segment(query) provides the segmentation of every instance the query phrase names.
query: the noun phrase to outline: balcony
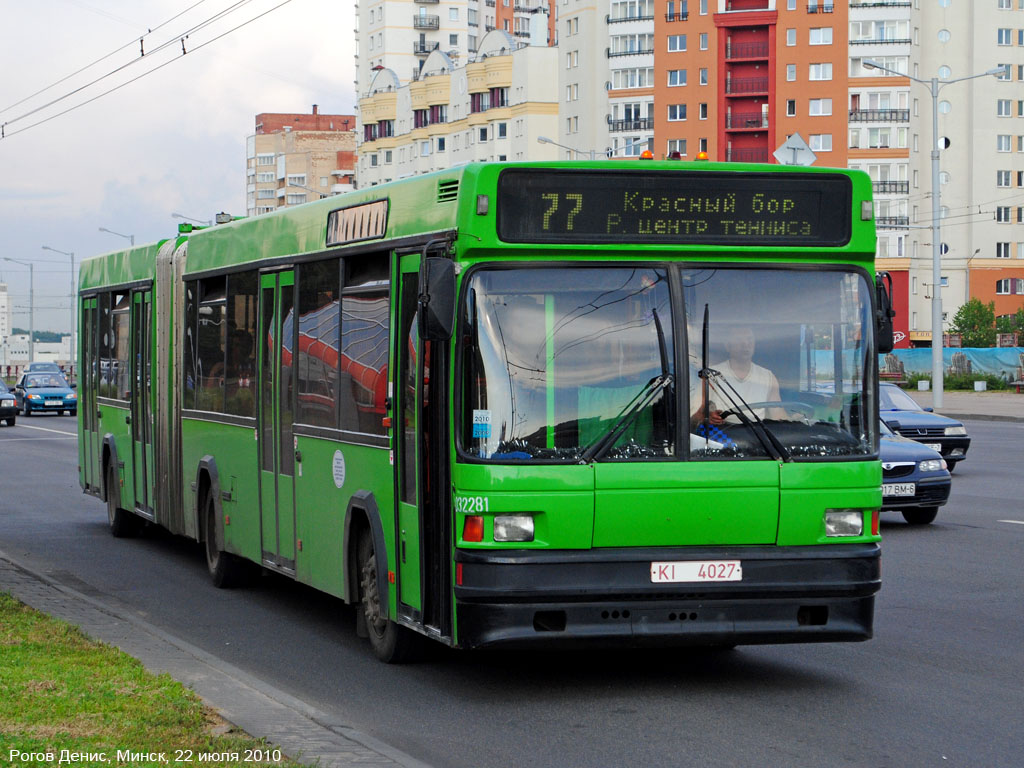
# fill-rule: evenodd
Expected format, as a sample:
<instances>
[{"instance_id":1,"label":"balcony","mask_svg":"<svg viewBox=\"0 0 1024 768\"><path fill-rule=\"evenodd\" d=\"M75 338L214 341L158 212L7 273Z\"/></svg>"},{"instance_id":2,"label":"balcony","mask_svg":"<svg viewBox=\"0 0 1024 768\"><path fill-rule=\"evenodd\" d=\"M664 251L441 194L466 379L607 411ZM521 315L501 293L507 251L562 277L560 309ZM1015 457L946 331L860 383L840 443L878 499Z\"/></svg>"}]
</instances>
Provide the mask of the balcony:
<instances>
[{"instance_id":1,"label":"balcony","mask_svg":"<svg viewBox=\"0 0 1024 768\"><path fill-rule=\"evenodd\" d=\"M909 216L878 216L875 220L877 228L890 229L894 229L909 228Z\"/></svg>"},{"instance_id":2,"label":"balcony","mask_svg":"<svg viewBox=\"0 0 1024 768\"><path fill-rule=\"evenodd\" d=\"M746 130L767 128L768 124L767 116L760 113L732 113L727 115L726 120L726 128L733 130Z\"/></svg>"},{"instance_id":3,"label":"balcony","mask_svg":"<svg viewBox=\"0 0 1024 768\"><path fill-rule=\"evenodd\" d=\"M639 119L608 119L609 128L610 132L638 131L653 130L654 126L654 122L653 118L643 118Z\"/></svg>"},{"instance_id":4,"label":"balcony","mask_svg":"<svg viewBox=\"0 0 1024 768\"><path fill-rule=\"evenodd\" d=\"M435 15L430 15L416 14L413 19L413 28L418 29L437 30L439 27L439 16Z\"/></svg>"},{"instance_id":5,"label":"balcony","mask_svg":"<svg viewBox=\"0 0 1024 768\"><path fill-rule=\"evenodd\" d=\"M747 43L728 43L726 50L726 59L767 59L769 55L769 44L766 42L751 42Z\"/></svg>"},{"instance_id":6,"label":"balcony","mask_svg":"<svg viewBox=\"0 0 1024 768\"><path fill-rule=\"evenodd\" d=\"M613 18L609 15L606 15L606 24L611 24L638 21L654 21L654 15L646 16L641 16L623 17ZM670 17L668 20L672 20Z\"/></svg>"},{"instance_id":7,"label":"balcony","mask_svg":"<svg viewBox=\"0 0 1024 768\"><path fill-rule=\"evenodd\" d=\"M903 194L909 194L909 181L873 181L872 185L874 193Z\"/></svg>"},{"instance_id":8,"label":"balcony","mask_svg":"<svg viewBox=\"0 0 1024 768\"><path fill-rule=\"evenodd\" d=\"M767 94L769 86L769 78L732 78L727 82L725 91L726 95L736 95Z\"/></svg>"},{"instance_id":9,"label":"balcony","mask_svg":"<svg viewBox=\"0 0 1024 768\"><path fill-rule=\"evenodd\" d=\"M909 110L875 109L877 110L849 110L849 123L862 122L909 122Z\"/></svg>"},{"instance_id":10,"label":"balcony","mask_svg":"<svg viewBox=\"0 0 1024 768\"><path fill-rule=\"evenodd\" d=\"M735 162L766 163L769 161L769 153L767 149L729 149L727 153L726 162Z\"/></svg>"},{"instance_id":11,"label":"balcony","mask_svg":"<svg viewBox=\"0 0 1024 768\"><path fill-rule=\"evenodd\" d=\"M812 3L808 4L807 13L834 13L834 6L833 2L823 3L824 4Z\"/></svg>"},{"instance_id":12,"label":"balcony","mask_svg":"<svg viewBox=\"0 0 1024 768\"><path fill-rule=\"evenodd\" d=\"M688 11L677 10L675 13L666 13L666 21L669 22L680 21L684 21L688 20Z\"/></svg>"},{"instance_id":13,"label":"balcony","mask_svg":"<svg viewBox=\"0 0 1024 768\"><path fill-rule=\"evenodd\" d=\"M606 58L612 58L625 56L642 55L650 55L654 53L654 47L648 48L624 51L611 51L610 49L606 49Z\"/></svg>"},{"instance_id":14,"label":"balcony","mask_svg":"<svg viewBox=\"0 0 1024 768\"><path fill-rule=\"evenodd\" d=\"M439 42L424 42L414 41L413 46L413 53L416 55L421 55L425 56L438 49L439 47Z\"/></svg>"},{"instance_id":15,"label":"balcony","mask_svg":"<svg viewBox=\"0 0 1024 768\"><path fill-rule=\"evenodd\" d=\"M876 39L853 39L849 40L849 45L910 45L913 41L909 38L878 38Z\"/></svg>"},{"instance_id":16,"label":"balcony","mask_svg":"<svg viewBox=\"0 0 1024 768\"><path fill-rule=\"evenodd\" d=\"M912 5L911 0L851 0L850 8L866 8L889 7L909 7Z\"/></svg>"}]
</instances>

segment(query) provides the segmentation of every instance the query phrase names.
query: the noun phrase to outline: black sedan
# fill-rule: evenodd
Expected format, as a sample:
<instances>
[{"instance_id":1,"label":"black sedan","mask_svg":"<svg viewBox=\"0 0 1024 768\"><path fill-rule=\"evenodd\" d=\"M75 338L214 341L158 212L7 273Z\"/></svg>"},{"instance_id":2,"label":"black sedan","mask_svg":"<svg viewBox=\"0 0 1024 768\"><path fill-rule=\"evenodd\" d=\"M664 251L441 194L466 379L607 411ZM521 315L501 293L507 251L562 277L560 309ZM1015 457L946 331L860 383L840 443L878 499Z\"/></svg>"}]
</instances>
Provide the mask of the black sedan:
<instances>
[{"instance_id":1,"label":"black sedan","mask_svg":"<svg viewBox=\"0 0 1024 768\"><path fill-rule=\"evenodd\" d=\"M951 488L951 477L945 460L935 451L913 440L896 435L883 421L881 425L880 454L883 472L883 492L882 511L900 511L907 522L915 525L932 523L937 516L938 508L947 502Z\"/></svg>"},{"instance_id":2,"label":"black sedan","mask_svg":"<svg viewBox=\"0 0 1024 768\"><path fill-rule=\"evenodd\" d=\"M879 387L879 406L881 419L900 435L924 444L939 452L949 465L950 472L959 461L964 460L971 442L966 430L961 422L932 412L931 408L924 409L903 390L891 383L882 383Z\"/></svg>"},{"instance_id":3,"label":"black sedan","mask_svg":"<svg viewBox=\"0 0 1024 768\"><path fill-rule=\"evenodd\" d=\"M59 373L25 373L18 381L14 391L18 406L26 417L38 412L53 412L60 413L65 411L74 416L77 412L77 395L74 390Z\"/></svg>"},{"instance_id":4,"label":"black sedan","mask_svg":"<svg viewBox=\"0 0 1024 768\"><path fill-rule=\"evenodd\" d=\"M4 382L0 379L0 420L5 420L8 426L14 426L16 423L16 418L18 411L18 407L15 395L9 390Z\"/></svg>"}]
</instances>

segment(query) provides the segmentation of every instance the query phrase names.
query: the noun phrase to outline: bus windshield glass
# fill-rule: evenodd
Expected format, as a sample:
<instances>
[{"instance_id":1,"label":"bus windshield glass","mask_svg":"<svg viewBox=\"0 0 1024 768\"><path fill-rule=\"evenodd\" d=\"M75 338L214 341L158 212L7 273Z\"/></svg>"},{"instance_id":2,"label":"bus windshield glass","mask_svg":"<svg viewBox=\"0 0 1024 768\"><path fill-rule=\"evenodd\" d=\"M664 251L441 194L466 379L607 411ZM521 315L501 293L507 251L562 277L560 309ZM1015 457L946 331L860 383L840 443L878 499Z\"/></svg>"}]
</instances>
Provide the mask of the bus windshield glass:
<instances>
[{"instance_id":1,"label":"bus windshield glass","mask_svg":"<svg viewBox=\"0 0 1024 768\"><path fill-rule=\"evenodd\" d=\"M870 420L872 382L869 284L863 275L852 271L755 268L678 269L678 291L672 291L673 266L481 269L470 277L461 307L463 327L460 446L473 459L500 463L599 460L712 460L789 458L801 460L867 456L877 450L877 425Z\"/></svg>"}]
</instances>

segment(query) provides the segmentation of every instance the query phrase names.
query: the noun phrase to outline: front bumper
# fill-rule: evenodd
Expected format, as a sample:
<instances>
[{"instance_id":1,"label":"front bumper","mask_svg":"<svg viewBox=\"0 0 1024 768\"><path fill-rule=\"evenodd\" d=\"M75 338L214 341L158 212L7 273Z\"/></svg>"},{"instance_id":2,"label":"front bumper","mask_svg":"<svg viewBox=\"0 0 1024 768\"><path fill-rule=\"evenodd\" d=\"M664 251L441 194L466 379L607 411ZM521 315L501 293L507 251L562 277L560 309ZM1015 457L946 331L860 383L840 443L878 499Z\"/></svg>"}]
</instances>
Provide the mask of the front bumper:
<instances>
[{"instance_id":1,"label":"front bumper","mask_svg":"<svg viewBox=\"0 0 1024 768\"><path fill-rule=\"evenodd\" d=\"M907 496L901 497L893 496L883 497L882 510L897 510L920 507L938 507L947 503L951 490L951 480L948 476L944 478L937 478L916 481L916 494L912 497ZM882 482L901 482L900 478L891 480L885 480Z\"/></svg>"},{"instance_id":2,"label":"front bumper","mask_svg":"<svg viewBox=\"0 0 1024 768\"><path fill-rule=\"evenodd\" d=\"M35 401L29 400L24 400L28 405L29 410L33 412L55 412L67 410L77 410L77 401L67 401L61 400L60 404L48 404L46 400L39 400Z\"/></svg>"},{"instance_id":3,"label":"front bumper","mask_svg":"<svg viewBox=\"0 0 1024 768\"><path fill-rule=\"evenodd\" d=\"M972 439L968 436L948 436L930 437L911 434L912 430L905 432L901 431L900 434L923 444L933 445L937 444L941 446L940 455L949 462L957 462L965 459Z\"/></svg>"},{"instance_id":4,"label":"front bumper","mask_svg":"<svg viewBox=\"0 0 1024 768\"><path fill-rule=\"evenodd\" d=\"M503 551L457 550L455 561L462 578L455 588L458 623L459 647L603 646L666 646L844 641L861 641L872 637L874 598L880 587L880 549L877 543L800 547L695 547L608 549L573 551ZM742 560L742 582L652 584L649 567L653 561Z\"/></svg>"},{"instance_id":5,"label":"front bumper","mask_svg":"<svg viewBox=\"0 0 1024 768\"><path fill-rule=\"evenodd\" d=\"M18 415L19 411L15 401L5 401L0 407L0 418L6 418Z\"/></svg>"}]
</instances>

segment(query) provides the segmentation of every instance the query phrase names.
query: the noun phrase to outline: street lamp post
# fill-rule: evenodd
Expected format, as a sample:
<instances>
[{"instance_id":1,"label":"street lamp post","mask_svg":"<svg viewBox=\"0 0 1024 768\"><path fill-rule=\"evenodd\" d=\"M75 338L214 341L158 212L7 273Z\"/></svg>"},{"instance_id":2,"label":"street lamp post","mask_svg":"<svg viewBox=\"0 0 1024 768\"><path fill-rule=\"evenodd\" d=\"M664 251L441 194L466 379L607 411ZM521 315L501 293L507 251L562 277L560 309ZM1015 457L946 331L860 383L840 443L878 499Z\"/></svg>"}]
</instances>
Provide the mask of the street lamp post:
<instances>
[{"instance_id":1,"label":"street lamp post","mask_svg":"<svg viewBox=\"0 0 1024 768\"><path fill-rule=\"evenodd\" d=\"M592 149L588 151L582 151L559 143L545 136L537 136L537 143L550 144L562 148L568 151L574 152L578 155L589 155L589 160L596 160L596 150Z\"/></svg>"},{"instance_id":2,"label":"street lamp post","mask_svg":"<svg viewBox=\"0 0 1024 768\"><path fill-rule=\"evenodd\" d=\"M7 257L0 257L3 260L29 267L30 273L30 305L29 309L30 313L29 324L29 363L34 359L34 264L30 262L26 262Z\"/></svg>"},{"instance_id":3,"label":"street lamp post","mask_svg":"<svg viewBox=\"0 0 1024 768\"><path fill-rule=\"evenodd\" d=\"M925 80L887 67L871 59L864 59L861 64L868 69L878 69L894 75L905 77L928 88L932 102L932 134L931 169L932 205L932 260L933 282L931 330L932 338L932 366L933 408L941 408L943 404L944 380L941 284L940 194L939 176L940 172L940 155L938 127L938 94L942 87L954 83L987 76L997 76L1006 73L1007 66L1001 66L981 73L948 80L935 77Z\"/></svg>"},{"instance_id":4,"label":"street lamp post","mask_svg":"<svg viewBox=\"0 0 1024 768\"><path fill-rule=\"evenodd\" d=\"M109 229L104 227L100 227L99 230L100 232L104 232L118 236L129 240L132 247L134 247L135 243L134 235L126 235Z\"/></svg>"},{"instance_id":5,"label":"street lamp post","mask_svg":"<svg viewBox=\"0 0 1024 768\"><path fill-rule=\"evenodd\" d=\"M74 256L74 252L66 252L44 245L41 249L46 250L70 257L71 264L70 293L70 310L69 314L70 318L69 347L69 375L73 375L74 369L74 364L76 359L75 348L76 311L77 307Z\"/></svg>"}]
</instances>

